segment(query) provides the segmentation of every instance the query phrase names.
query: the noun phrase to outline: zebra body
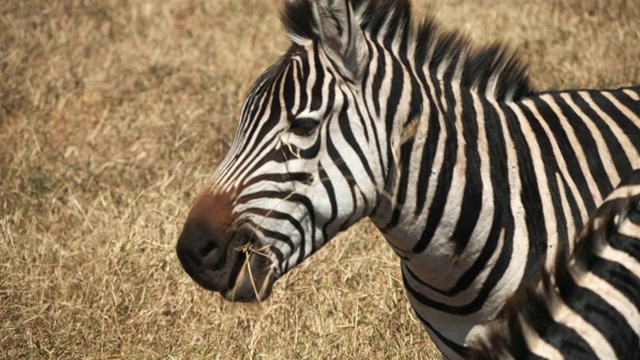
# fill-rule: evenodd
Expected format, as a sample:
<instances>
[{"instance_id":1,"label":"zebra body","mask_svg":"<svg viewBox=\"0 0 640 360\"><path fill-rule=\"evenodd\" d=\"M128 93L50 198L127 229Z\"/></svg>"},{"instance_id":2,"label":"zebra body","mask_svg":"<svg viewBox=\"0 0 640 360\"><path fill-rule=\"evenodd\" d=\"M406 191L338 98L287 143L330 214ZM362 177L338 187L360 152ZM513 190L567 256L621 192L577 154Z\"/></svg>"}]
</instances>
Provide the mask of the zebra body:
<instances>
[{"instance_id":1,"label":"zebra body","mask_svg":"<svg viewBox=\"0 0 640 360\"><path fill-rule=\"evenodd\" d=\"M515 291L523 281L536 281L541 261L553 261L558 242L571 249L575 231L609 192L621 176L639 164L637 127L635 133L613 127L611 137L602 136L598 141L606 146L589 146L588 138L566 142L567 137L576 137L574 127L595 128L601 120L573 117L558 119L553 115L535 116L556 107L569 114L577 105L564 99L580 99L596 108L594 98L626 98L637 94L637 88L605 92L571 91L545 94L511 102L473 101L473 94L462 95L461 107L487 115L465 117L463 110L461 126L435 139L420 134L415 137L426 139L404 150L422 154L426 145L447 147L447 135L471 148L457 146L457 161L440 160L442 165L432 167L428 179L420 179L417 171L395 180L398 184L390 193L398 195L402 193L399 189L406 188L405 201L394 197L373 219L402 259L404 284L414 308L440 349L449 347L458 352L474 326L483 323L489 314L495 315L502 307L505 294ZM626 140L627 152L602 151ZM452 179L449 188L438 191L438 179ZM420 190L428 192L424 203L415 202ZM394 207L398 209L397 223L390 225ZM398 158L411 158L403 153L402 146ZM636 103L633 113L638 114L640 106ZM562 156L575 153L573 160ZM435 226L419 227L414 224L430 224ZM465 137L464 132L478 135ZM430 162L423 158L422 164Z\"/></svg>"},{"instance_id":2,"label":"zebra body","mask_svg":"<svg viewBox=\"0 0 640 360\"><path fill-rule=\"evenodd\" d=\"M469 359L523 359L540 357L550 359L640 359L640 170L636 170L621 183L592 216L576 242L575 250L571 255L566 247L557 256L554 271L544 270L540 285L536 288L532 286L519 290L504 308L504 319L490 325L490 333L472 342Z\"/></svg>"},{"instance_id":3,"label":"zebra body","mask_svg":"<svg viewBox=\"0 0 640 360\"><path fill-rule=\"evenodd\" d=\"M533 93L520 63L497 45L474 51L463 37L455 33L441 33L432 19L413 28L409 1L290 0L283 9L283 22L293 44L286 54L255 82L241 111L240 122L231 149L191 209L176 249L184 269L201 285L232 300L249 301L267 298L276 279L305 259L341 231L369 215L401 259L404 282L411 304L445 357L460 358L467 337L484 332L482 325L492 320L521 284L539 281L539 265L553 257L558 242L571 247L574 233L623 175L640 166L640 88Z\"/></svg>"}]
</instances>

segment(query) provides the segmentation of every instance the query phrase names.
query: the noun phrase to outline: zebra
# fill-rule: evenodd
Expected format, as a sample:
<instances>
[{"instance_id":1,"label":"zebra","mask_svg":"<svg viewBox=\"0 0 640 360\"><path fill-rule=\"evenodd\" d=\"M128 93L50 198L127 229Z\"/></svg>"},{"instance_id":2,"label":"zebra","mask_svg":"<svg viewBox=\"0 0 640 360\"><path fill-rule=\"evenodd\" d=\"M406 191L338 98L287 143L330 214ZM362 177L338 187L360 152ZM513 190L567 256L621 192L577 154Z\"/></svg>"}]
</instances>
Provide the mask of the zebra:
<instances>
[{"instance_id":1,"label":"zebra","mask_svg":"<svg viewBox=\"0 0 640 360\"><path fill-rule=\"evenodd\" d=\"M576 241L574 252L558 251L554 270L544 269L539 287L528 286L521 289L505 304L504 313L505 321L497 320L491 324L489 333L484 338L472 339L470 348L469 359L522 359L539 357L550 359L640 359L640 170L636 170L614 190L592 216Z\"/></svg>"},{"instance_id":2,"label":"zebra","mask_svg":"<svg viewBox=\"0 0 640 360\"><path fill-rule=\"evenodd\" d=\"M443 32L432 16L413 24L410 0L287 0L282 9L282 22L292 44L282 57L255 80L241 109L238 127L228 152L191 207L175 248L184 270L201 286L233 301L262 301L270 295L275 281L353 224L369 216L399 257L405 289L417 317L445 357L456 359L466 352L466 339L485 332L484 325L493 320L519 286L539 281L541 264L551 268L559 243L572 249L574 234L625 174L640 166L640 87L605 90L534 91L519 56L497 44L475 49L459 32Z\"/></svg>"}]
</instances>

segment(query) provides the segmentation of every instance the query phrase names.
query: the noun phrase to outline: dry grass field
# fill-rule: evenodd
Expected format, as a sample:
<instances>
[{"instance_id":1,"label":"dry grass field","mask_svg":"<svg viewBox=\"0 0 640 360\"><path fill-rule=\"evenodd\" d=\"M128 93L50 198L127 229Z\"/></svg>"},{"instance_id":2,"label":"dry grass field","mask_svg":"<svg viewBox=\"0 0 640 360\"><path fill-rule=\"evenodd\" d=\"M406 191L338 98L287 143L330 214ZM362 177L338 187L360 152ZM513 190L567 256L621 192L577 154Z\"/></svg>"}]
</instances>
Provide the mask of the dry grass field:
<instances>
[{"instance_id":1,"label":"dry grass field","mask_svg":"<svg viewBox=\"0 0 640 360\"><path fill-rule=\"evenodd\" d=\"M397 258L367 221L346 232L276 284L272 298L261 304L233 304L201 289L182 271L173 249L190 204L229 146L241 104L253 80L288 47L278 19L279 0L8 0L0 1L0 358L93 358L344 359L435 359L438 355L404 297ZM430 6L447 29L462 29L479 44L500 40L519 50L529 64L536 88L607 87L640 84L640 3L633 0L550 0L530 1L414 0L417 14L426 14Z\"/></svg>"}]
</instances>

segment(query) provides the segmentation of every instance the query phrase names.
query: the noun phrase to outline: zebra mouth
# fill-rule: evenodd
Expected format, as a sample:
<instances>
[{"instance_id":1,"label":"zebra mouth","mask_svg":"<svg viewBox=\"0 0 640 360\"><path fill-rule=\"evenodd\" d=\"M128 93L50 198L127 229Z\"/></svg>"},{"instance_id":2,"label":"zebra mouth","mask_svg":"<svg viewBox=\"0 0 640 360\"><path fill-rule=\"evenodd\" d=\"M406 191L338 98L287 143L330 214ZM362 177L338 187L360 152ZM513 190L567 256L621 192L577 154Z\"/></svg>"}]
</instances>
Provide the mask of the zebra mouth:
<instances>
[{"instance_id":1,"label":"zebra mouth","mask_svg":"<svg viewBox=\"0 0 640 360\"><path fill-rule=\"evenodd\" d=\"M228 301L241 302L252 302L265 300L271 293L273 285L276 279L269 250L267 246L265 246L258 242L250 241L240 248L230 250L238 252L230 272L229 281L226 289L220 292L223 297ZM239 234L236 236L243 236L243 234Z\"/></svg>"}]
</instances>

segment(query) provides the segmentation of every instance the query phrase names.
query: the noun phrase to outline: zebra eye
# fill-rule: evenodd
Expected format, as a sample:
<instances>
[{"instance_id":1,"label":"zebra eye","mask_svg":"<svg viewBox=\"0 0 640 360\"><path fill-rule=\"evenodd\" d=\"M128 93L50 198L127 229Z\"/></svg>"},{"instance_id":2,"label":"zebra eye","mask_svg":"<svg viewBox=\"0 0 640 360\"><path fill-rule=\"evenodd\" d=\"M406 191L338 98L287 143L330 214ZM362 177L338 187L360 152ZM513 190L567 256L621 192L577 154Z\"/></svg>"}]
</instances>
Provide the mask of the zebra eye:
<instances>
[{"instance_id":1,"label":"zebra eye","mask_svg":"<svg viewBox=\"0 0 640 360\"><path fill-rule=\"evenodd\" d=\"M293 133L300 136L307 136L311 135L318 126L320 122L318 119L307 117L301 117L293 120L290 125L289 129Z\"/></svg>"}]
</instances>

